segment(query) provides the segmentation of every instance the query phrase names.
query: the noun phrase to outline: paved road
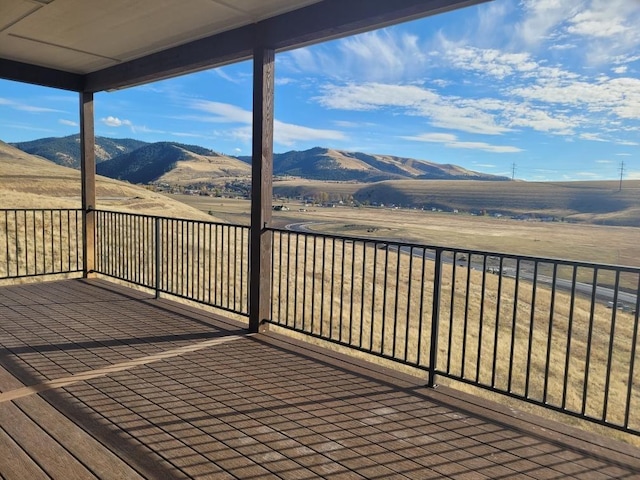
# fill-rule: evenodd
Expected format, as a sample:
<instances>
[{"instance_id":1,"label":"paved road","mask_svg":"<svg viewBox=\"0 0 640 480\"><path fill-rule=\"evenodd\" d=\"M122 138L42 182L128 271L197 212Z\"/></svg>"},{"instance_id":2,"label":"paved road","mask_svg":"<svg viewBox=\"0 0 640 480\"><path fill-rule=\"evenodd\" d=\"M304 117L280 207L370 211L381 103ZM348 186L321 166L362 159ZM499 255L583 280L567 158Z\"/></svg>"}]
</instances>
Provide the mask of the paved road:
<instances>
[{"instance_id":1,"label":"paved road","mask_svg":"<svg viewBox=\"0 0 640 480\"><path fill-rule=\"evenodd\" d=\"M595 291L595 298L608 304L614 301L615 293L614 289L601 286L596 286ZM619 305L623 305L628 308L635 309L637 298L636 294L619 291L617 301ZM289 224L284 227L288 230L305 233L313 233L309 226L314 225L321 225L321 222L302 222ZM575 287L575 292L590 298L593 293L593 285L588 283L576 282ZM555 285L557 289L570 292L573 290L572 280L560 278L556 278ZM409 254L412 252L414 256L422 258L424 249L417 247L412 248L404 246L400 248L401 252ZM553 278L542 274L537 274L537 284L553 286ZM521 280L534 281L534 277L533 273L521 271L519 276ZM433 261L435 258L435 251L427 249L424 255L426 259ZM505 270L504 277L515 278L515 269ZM483 269L483 263L472 264L472 268L479 270ZM454 262L452 258L443 258L443 262L450 264ZM398 246L392 245L387 248L392 251L397 250ZM465 266L467 265L466 261L458 261L458 265Z\"/></svg>"}]
</instances>

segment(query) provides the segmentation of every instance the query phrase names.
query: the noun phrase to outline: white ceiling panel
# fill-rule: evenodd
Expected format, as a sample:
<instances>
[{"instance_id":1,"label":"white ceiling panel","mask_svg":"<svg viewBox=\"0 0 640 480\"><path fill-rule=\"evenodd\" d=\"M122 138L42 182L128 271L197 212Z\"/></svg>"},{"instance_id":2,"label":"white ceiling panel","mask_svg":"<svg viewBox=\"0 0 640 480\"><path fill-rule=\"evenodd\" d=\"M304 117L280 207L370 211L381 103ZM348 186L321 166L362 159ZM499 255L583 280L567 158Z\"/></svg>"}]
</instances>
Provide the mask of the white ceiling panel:
<instances>
[{"instance_id":1,"label":"white ceiling panel","mask_svg":"<svg viewBox=\"0 0 640 480\"><path fill-rule=\"evenodd\" d=\"M1 0L0 5L0 25L4 25L4 29L0 30L0 57L47 67L79 73L87 73L195 40L246 25L317 2L318 0L93 0L52 0L47 4L33 0Z\"/></svg>"},{"instance_id":2,"label":"white ceiling panel","mask_svg":"<svg viewBox=\"0 0 640 480\"><path fill-rule=\"evenodd\" d=\"M57 69L77 73L83 73L86 71L94 71L117 63L110 59L72 50L64 49L58 47L9 36L0 39L0 56L13 60Z\"/></svg>"}]
</instances>

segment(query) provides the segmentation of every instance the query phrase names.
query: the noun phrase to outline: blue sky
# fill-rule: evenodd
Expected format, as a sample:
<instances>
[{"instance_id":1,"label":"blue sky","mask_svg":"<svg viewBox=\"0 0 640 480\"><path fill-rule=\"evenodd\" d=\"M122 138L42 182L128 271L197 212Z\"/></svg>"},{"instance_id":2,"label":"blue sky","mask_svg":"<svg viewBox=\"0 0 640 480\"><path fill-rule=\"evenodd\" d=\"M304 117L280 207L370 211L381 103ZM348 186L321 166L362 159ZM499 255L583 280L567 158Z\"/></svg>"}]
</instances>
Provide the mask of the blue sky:
<instances>
[{"instance_id":1,"label":"blue sky","mask_svg":"<svg viewBox=\"0 0 640 480\"><path fill-rule=\"evenodd\" d=\"M496 0L490 3L276 55L276 104L275 151L302 150L316 146L402 156L454 164L479 171L510 176L514 165L517 178L531 181L616 179L624 161L624 179L640 178L640 27L640 0ZM198 144L231 155L250 155L251 62L245 62L129 89L95 94L96 135ZM0 80L0 139L11 143L49 136L62 136L78 133L77 94Z\"/></svg>"}]
</instances>

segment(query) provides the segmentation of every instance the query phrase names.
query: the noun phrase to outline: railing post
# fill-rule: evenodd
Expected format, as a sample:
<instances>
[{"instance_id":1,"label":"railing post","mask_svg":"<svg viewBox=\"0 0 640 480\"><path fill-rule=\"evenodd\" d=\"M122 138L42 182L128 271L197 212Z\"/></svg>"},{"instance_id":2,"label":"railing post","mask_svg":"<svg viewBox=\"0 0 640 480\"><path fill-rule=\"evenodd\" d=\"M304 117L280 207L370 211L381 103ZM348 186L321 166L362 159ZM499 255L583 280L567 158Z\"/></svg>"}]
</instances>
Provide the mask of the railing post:
<instances>
[{"instance_id":1,"label":"railing post","mask_svg":"<svg viewBox=\"0 0 640 480\"><path fill-rule=\"evenodd\" d=\"M160 222L160 218L155 216L154 223L154 227L155 263L155 297L157 300L160 296L160 292L162 275L161 266L162 266L161 257L162 252Z\"/></svg>"},{"instance_id":2,"label":"railing post","mask_svg":"<svg viewBox=\"0 0 640 480\"><path fill-rule=\"evenodd\" d=\"M430 346L429 369L428 387L432 388L436 386L437 355L438 351L440 304L441 292L442 260L442 248L437 248L435 252L434 265L433 301L432 306L431 331Z\"/></svg>"},{"instance_id":3,"label":"railing post","mask_svg":"<svg viewBox=\"0 0 640 480\"><path fill-rule=\"evenodd\" d=\"M95 213L96 199L95 176L95 150L93 94L89 92L80 92L80 132L81 154L81 185L83 232L83 276L87 278L93 275L95 264Z\"/></svg>"},{"instance_id":4,"label":"railing post","mask_svg":"<svg viewBox=\"0 0 640 480\"><path fill-rule=\"evenodd\" d=\"M271 265L272 233L268 230L271 220L272 196L274 97L275 52L273 48L256 47L253 56L253 119L251 207L250 256L249 315L249 328L251 332L265 331L268 326L264 321L270 318L271 304Z\"/></svg>"}]
</instances>

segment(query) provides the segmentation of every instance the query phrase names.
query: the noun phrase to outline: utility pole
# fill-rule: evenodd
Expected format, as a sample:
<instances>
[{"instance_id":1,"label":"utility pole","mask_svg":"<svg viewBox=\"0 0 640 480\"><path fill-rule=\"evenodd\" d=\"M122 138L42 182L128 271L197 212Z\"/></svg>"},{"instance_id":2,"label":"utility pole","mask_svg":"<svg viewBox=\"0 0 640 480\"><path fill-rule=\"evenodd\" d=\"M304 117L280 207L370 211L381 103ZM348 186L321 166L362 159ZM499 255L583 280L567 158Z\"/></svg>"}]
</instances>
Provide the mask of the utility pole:
<instances>
[{"instance_id":1,"label":"utility pole","mask_svg":"<svg viewBox=\"0 0 640 480\"><path fill-rule=\"evenodd\" d=\"M620 169L620 176L619 191L622 191L622 184L624 172L624 166L625 168L624 161L621 161L619 171Z\"/></svg>"},{"instance_id":2,"label":"utility pole","mask_svg":"<svg viewBox=\"0 0 640 480\"><path fill-rule=\"evenodd\" d=\"M515 180L516 163L514 162L512 165L512 181Z\"/></svg>"}]
</instances>

